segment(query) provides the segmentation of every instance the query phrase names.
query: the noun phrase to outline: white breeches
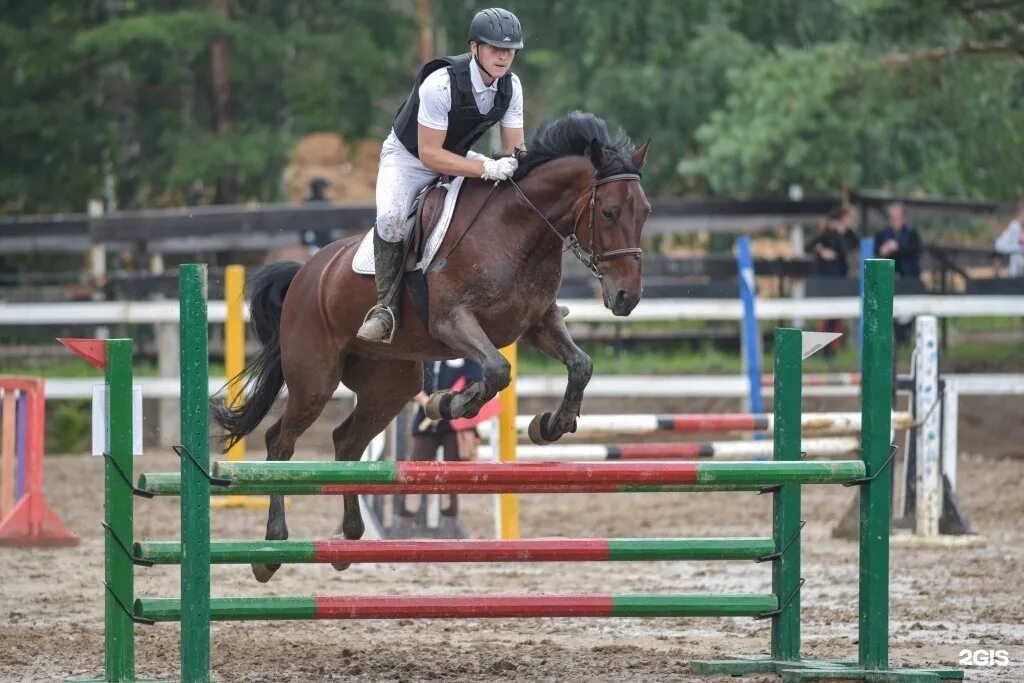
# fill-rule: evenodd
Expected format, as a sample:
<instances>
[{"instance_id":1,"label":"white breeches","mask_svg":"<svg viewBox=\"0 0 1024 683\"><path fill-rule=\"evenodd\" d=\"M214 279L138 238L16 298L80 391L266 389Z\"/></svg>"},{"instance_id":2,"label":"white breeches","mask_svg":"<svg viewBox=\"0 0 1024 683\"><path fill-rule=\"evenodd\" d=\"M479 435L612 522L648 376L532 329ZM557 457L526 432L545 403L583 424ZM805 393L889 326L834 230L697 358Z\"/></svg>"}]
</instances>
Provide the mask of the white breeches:
<instances>
[{"instance_id":1,"label":"white breeches","mask_svg":"<svg viewBox=\"0 0 1024 683\"><path fill-rule=\"evenodd\" d=\"M385 145L381 154L376 186L376 217L375 228L379 236L387 242L398 242L404 240L406 219L415 198L425 187L437 180L439 174L425 167L418 159L403 148L395 149L393 145Z\"/></svg>"}]
</instances>

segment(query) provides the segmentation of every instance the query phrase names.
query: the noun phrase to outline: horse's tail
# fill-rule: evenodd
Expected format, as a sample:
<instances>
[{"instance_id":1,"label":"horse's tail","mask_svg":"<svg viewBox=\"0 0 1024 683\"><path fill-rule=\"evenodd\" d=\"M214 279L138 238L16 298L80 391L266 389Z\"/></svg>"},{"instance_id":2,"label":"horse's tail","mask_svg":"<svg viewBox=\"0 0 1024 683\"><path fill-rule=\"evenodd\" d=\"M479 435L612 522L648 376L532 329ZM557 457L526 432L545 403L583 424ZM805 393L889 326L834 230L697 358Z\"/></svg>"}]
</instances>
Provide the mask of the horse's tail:
<instances>
[{"instance_id":1,"label":"horse's tail","mask_svg":"<svg viewBox=\"0 0 1024 683\"><path fill-rule=\"evenodd\" d=\"M278 262L262 268L249 284L250 304L250 324L261 347L259 352L232 381L241 381L244 401L232 408L222 401L212 404L212 418L225 432L222 437L226 450L254 430L271 409L284 384L280 344L280 324L284 298L289 287L302 265L297 262Z\"/></svg>"}]
</instances>

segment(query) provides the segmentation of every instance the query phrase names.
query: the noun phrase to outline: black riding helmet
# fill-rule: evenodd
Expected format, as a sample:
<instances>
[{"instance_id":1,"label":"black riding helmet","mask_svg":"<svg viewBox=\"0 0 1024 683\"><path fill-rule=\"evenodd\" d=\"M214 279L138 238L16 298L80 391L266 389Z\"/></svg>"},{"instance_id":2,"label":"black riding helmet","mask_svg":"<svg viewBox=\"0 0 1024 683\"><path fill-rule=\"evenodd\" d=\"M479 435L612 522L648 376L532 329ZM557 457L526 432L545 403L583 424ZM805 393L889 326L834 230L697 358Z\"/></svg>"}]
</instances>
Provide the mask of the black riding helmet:
<instances>
[{"instance_id":1,"label":"black riding helmet","mask_svg":"<svg viewBox=\"0 0 1024 683\"><path fill-rule=\"evenodd\" d=\"M490 44L495 47L519 50L524 46L521 26L517 17L509 11L499 8L492 8L480 11L473 18L469 31L468 40Z\"/></svg>"}]
</instances>

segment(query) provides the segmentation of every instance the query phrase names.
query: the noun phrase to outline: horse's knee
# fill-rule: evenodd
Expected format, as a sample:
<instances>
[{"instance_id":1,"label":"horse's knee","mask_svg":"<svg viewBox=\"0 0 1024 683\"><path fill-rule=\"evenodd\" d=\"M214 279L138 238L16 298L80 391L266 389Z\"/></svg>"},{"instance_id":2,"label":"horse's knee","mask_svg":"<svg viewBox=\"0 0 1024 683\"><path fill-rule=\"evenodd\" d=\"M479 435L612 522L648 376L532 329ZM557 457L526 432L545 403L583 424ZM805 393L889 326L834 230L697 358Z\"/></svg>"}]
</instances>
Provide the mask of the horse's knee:
<instances>
[{"instance_id":1,"label":"horse's knee","mask_svg":"<svg viewBox=\"0 0 1024 683\"><path fill-rule=\"evenodd\" d=\"M511 378L511 364L502 356L498 356L497 358L489 362L485 368L485 380L489 388L495 391L500 391L506 388L510 384Z\"/></svg>"}]
</instances>

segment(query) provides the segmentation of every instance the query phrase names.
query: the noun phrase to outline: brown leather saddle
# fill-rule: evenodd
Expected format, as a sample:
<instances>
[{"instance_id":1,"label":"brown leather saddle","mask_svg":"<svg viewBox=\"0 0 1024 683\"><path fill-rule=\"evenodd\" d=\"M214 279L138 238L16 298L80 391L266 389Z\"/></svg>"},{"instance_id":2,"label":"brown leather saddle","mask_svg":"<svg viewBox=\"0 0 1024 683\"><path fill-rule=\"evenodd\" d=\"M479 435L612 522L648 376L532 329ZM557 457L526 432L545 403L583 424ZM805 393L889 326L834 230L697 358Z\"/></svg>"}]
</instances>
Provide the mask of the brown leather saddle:
<instances>
[{"instance_id":1,"label":"brown leather saddle","mask_svg":"<svg viewBox=\"0 0 1024 683\"><path fill-rule=\"evenodd\" d=\"M430 236L436 228L441 215L448 190L443 184L451 179L443 175L436 183L426 187L415 199L406 220L406 262L404 284L411 298L417 314L424 326L428 326L429 320L427 283L423 271L414 267L423 257L426 244Z\"/></svg>"},{"instance_id":2,"label":"brown leather saddle","mask_svg":"<svg viewBox=\"0 0 1024 683\"><path fill-rule=\"evenodd\" d=\"M410 270L422 259L427 241L437 226L448 190L442 183L447 182L447 178L443 176L436 183L425 188L415 199L407 217L406 271Z\"/></svg>"}]
</instances>

